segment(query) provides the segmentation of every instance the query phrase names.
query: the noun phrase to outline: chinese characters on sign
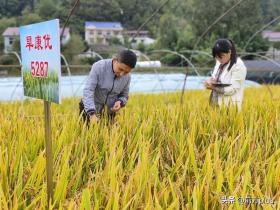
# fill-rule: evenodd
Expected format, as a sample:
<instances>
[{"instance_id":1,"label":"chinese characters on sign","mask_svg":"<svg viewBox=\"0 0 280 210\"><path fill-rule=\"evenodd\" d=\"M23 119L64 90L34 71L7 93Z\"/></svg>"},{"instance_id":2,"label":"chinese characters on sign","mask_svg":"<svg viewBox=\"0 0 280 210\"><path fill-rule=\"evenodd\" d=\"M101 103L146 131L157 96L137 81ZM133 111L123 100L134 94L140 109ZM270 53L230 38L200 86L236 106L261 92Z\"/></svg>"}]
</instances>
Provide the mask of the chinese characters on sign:
<instances>
[{"instance_id":1,"label":"chinese characters on sign","mask_svg":"<svg viewBox=\"0 0 280 210\"><path fill-rule=\"evenodd\" d=\"M28 48L29 51L33 49L36 50L52 50L52 46L50 41L51 39L51 38L50 34L46 34L42 36L38 35L37 34L33 40L33 38L31 35L26 36L25 41L26 39L26 42L25 47ZM48 77L48 62L46 61L31 61L30 67L31 69L31 75L34 77ZM34 44L33 41L34 40L35 40Z\"/></svg>"},{"instance_id":2,"label":"chinese characters on sign","mask_svg":"<svg viewBox=\"0 0 280 210\"><path fill-rule=\"evenodd\" d=\"M30 35L26 36L25 41L26 39L26 42L25 47L29 49L29 51L33 49L38 50L51 50L52 48L52 46L50 42L51 38L52 37L48 34L46 34L42 36L38 35L36 35L35 38Z\"/></svg>"}]
</instances>

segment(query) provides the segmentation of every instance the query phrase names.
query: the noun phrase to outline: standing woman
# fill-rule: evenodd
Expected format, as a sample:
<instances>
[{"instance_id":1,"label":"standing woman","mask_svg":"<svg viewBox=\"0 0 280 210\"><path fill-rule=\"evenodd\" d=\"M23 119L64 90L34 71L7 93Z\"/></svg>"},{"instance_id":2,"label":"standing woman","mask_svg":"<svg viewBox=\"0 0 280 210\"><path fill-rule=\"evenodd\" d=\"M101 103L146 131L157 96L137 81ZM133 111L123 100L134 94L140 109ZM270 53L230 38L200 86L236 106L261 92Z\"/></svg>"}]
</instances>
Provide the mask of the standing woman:
<instances>
[{"instance_id":1,"label":"standing woman","mask_svg":"<svg viewBox=\"0 0 280 210\"><path fill-rule=\"evenodd\" d=\"M205 81L205 87L211 90L210 100L210 104L213 105L219 106L223 105L228 106L232 104L237 106L239 111L241 110L245 81L247 70L241 58L237 57L236 50L235 46L232 40L226 39L218 39L213 47L212 52L213 57L216 59L216 64L213 72L211 78Z\"/></svg>"}]
</instances>

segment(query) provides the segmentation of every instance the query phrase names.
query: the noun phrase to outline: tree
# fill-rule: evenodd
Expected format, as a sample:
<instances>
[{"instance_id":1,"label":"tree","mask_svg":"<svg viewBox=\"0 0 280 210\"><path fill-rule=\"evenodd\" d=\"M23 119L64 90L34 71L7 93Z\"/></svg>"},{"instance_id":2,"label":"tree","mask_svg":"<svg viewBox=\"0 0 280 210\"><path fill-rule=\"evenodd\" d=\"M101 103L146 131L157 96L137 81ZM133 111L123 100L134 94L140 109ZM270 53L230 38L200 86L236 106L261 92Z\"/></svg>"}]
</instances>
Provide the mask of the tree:
<instances>
[{"instance_id":1,"label":"tree","mask_svg":"<svg viewBox=\"0 0 280 210\"><path fill-rule=\"evenodd\" d=\"M227 5L226 0L219 0L211 1L211 3L208 2L210 1L202 0L196 0L191 2L191 6L192 10L189 12L192 14L191 23L193 31L196 37L199 38L214 21L224 12L229 8ZM224 20L226 19L222 19L222 20L212 27L210 31L203 38L201 45L205 41L210 38L212 33L216 34L218 38L219 37L226 36L226 29L228 32L230 25ZM220 27L222 26L228 26L226 27Z\"/></svg>"},{"instance_id":2,"label":"tree","mask_svg":"<svg viewBox=\"0 0 280 210\"><path fill-rule=\"evenodd\" d=\"M112 37L108 40L109 42L109 44L114 45L122 45L122 44L121 40L117 37L114 36Z\"/></svg>"},{"instance_id":3,"label":"tree","mask_svg":"<svg viewBox=\"0 0 280 210\"><path fill-rule=\"evenodd\" d=\"M157 12L141 30L150 30L152 36L157 39L157 44L153 47L162 48L166 48L178 51L182 49L193 49L198 39L213 22L239 0L169 0L167 4ZM232 10L208 31L197 47L201 49L209 49L217 38L228 37L234 40L240 49L244 46L250 37L266 23L280 14L280 0L245 0ZM95 0L80 0L80 2L70 19L68 25L72 32L78 33L80 36L84 36L85 25L85 21L120 21L125 29L138 29L165 0L105 0L101 1ZM75 2L74 0L0 0L0 18L13 16L17 22L17 26L37 22L44 20L58 18L61 20L61 26L65 23L67 17ZM256 51L262 49L266 44L261 40L260 42L263 46L253 43L260 38L254 39L249 47ZM279 30L279 26L275 22L274 27ZM125 41L126 46L129 46L129 42Z\"/></svg>"},{"instance_id":4,"label":"tree","mask_svg":"<svg viewBox=\"0 0 280 210\"><path fill-rule=\"evenodd\" d=\"M12 46L12 50L16 52L20 52L20 40L18 36L14 41Z\"/></svg>"},{"instance_id":5,"label":"tree","mask_svg":"<svg viewBox=\"0 0 280 210\"><path fill-rule=\"evenodd\" d=\"M144 23L159 6L160 5L162 1L152 0L117 0L117 5L119 6L114 8L118 11L118 13L120 18L119 20L123 23L126 28L131 29L136 29ZM153 32L152 33L157 31L155 31L151 30L155 24L157 24L161 14L163 13L163 9L156 14L144 28L145 29L149 29Z\"/></svg>"},{"instance_id":6,"label":"tree","mask_svg":"<svg viewBox=\"0 0 280 210\"><path fill-rule=\"evenodd\" d=\"M178 32L177 27L174 23L178 21L178 20L175 15L170 13L165 13L167 14L162 15L160 19L159 28L159 38L157 44L159 49L160 48L164 48L174 50L176 48L179 35Z\"/></svg>"},{"instance_id":7,"label":"tree","mask_svg":"<svg viewBox=\"0 0 280 210\"><path fill-rule=\"evenodd\" d=\"M56 3L52 0L41 0L37 6L38 9L36 11L40 16L42 18L45 20L48 20L55 17L57 13L58 9L58 7Z\"/></svg>"},{"instance_id":8,"label":"tree","mask_svg":"<svg viewBox=\"0 0 280 210\"><path fill-rule=\"evenodd\" d=\"M263 39L261 35L260 34L255 37L254 36L254 41L251 42L246 49L247 52L251 52L255 53L258 52L262 55L265 55L265 53L269 48L270 44L268 40L267 39ZM249 56L246 58L251 59L255 58L253 57L255 56Z\"/></svg>"},{"instance_id":9,"label":"tree","mask_svg":"<svg viewBox=\"0 0 280 210\"><path fill-rule=\"evenodd\" d=\"M280 31L280 21L278 24L274 26L273 30L276 31Z\"/></svg>"},{"instance_id":10,"label":"tree","mask_svg":"<svg viewBox=\"0 0 280 210\"><path fill-rule=\"evenodd\" d=\"M99 1L95 1L81 0L81 2L79 6L79 8L76 12L76 15L80 17L80 18L84 18L85 21L97 20L102 21L119 21L120 19L120 15L119 6L117 1L107 0Z\"/></svg>"},{"instance_id":11,"label":"tree","mask_svg":"<svg viewBox=\"0 0 280 210\"><path fill-rule=\"evenodd\" d=\"M19 5L19 1L17 0L1 0L0 5L1 5L0 8L1 14L5 15L3 16L9 17L17 15L20 13L18 5Z\"/></svg>"},{"instance_id":12,"label":"tree","mask_svg":"<svg viewBox=\"0 0 280 210\"><path fill-rule=\"evenodd\" d=\"M34 23L41 22L43 19L36 13L31 12L31 10L28 6L22 13L22 14L23 15L18 17L18 21L19 25L23 25L32 24Z\"/></svg>"},{"instance_id":13,"label":"tree","mask_svg":"<svg viewBox=\"0 0 280 210\"><path fill-rule=\"evenodd\" d=\"M278 50L280 50L280 41L276 42L274 42L273 45L274 48Z\"/></svg>"},{"instance_id":14,"label":"tree","mask_svg":"<svg viewBox=\"0 0 280 210\"><path fill-rule=\"evenodd\" d=\"M72 34L71 37L70 41L64 46L62 46L62 52L66 58L69 63L72 62L74 62L74 58L78 56L77 55L83 52L85 48L84 43L81 37L77 34Z\"/></svg>"},{"instance_id":15,"label":"tree","mask_svg":"<svg viewBox=\"0 0 280 210\"><path fill-rule=\"evenodd\" d=\"M210 29L210 30L203 38L201 42L199 47L205 48L215 41L218 37L219 38L223 37L230 38L242 49L252 35L263 26L261 11L261 6L259 1L251 0L246 0L241 3L236 7L232 10ZM193 20L192 24L196 36L200 37L213 22L235 4L238 0L219 0L211 1L211 5L207 0L197 0L192 3L196 11L193 11ZM264 39L258 44L251 44L252 50L257 51L261 49L265 49L266 45ZM257 41L259 41L263 38L259 37ZM256 38L252 41L255 42Z\"/></svg>"},{"instance_id":16,"label":"tree","mask_svg":"<svg viewBox=\"0 0 280 210\"><path fill-rule=\"evenodd\" d=\"M29 5L29 1L23 0L0 0L0 18L1 16L2 15L6 17L11 17L20 15L26 6L27 7Z\"/></svg>"},{"instance_id":17,"label":"tree","mask_svg":"<svg viewBox=\"0 0 280 210\"><path fill-rule=\"evenodd\" d=\"M280 1L278 0L262 0L260 1L261 7L262 16L265 24L272 20L278 16L279 16L280 12Z\"/></svg>"},{"instance_id":18,"label":"tree","mask_svg":"<svg viewBox=\"0 0 280 210\"><path fill-rule=\"evenodd\" d=\"M141 52L145 52L146 47L145 47L144 43L140 42L137 46L137 50L139 50Z\"/></svg>"}]
</instances>

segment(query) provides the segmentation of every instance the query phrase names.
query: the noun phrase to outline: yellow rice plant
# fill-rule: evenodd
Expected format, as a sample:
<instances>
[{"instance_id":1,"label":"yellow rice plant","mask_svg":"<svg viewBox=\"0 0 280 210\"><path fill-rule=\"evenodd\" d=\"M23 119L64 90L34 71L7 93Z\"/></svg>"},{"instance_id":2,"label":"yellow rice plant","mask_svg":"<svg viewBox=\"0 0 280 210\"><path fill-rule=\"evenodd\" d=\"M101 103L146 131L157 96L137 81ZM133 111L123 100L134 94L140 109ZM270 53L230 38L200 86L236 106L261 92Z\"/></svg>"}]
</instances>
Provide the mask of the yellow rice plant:
<instances>
[{"instance_id":1,"label":"yellow rice plant","mask_svg":"<svg viewBox=\"0 0 280 210\"><path fill-rule=\"evenodd\" d=\"M280 209L280 86L270 86L275 95L271 96L265 87L246 89L242 111L238 112L233 108L211 108L208 103L209 91L189 91L185 94L183 104L180 104L180 93L158 94L138 94L132 95L126 108L122 110L113 123L109 123L105 118L99 123L88 128L80 122L77 98L63 100L62 105L51 105L54 177L54 199L49 209L171 209L188 209L192 210L209 209ZM20 102L1 103L0 124L0 209L45 209L47 205L47 195L43 105L42 101L28 99ZM267 199L270 203L264 204L242 203L246 198ZM221 201L224 196L232 196L235 200L232 204Z\"/></svg>"}]
</instances>

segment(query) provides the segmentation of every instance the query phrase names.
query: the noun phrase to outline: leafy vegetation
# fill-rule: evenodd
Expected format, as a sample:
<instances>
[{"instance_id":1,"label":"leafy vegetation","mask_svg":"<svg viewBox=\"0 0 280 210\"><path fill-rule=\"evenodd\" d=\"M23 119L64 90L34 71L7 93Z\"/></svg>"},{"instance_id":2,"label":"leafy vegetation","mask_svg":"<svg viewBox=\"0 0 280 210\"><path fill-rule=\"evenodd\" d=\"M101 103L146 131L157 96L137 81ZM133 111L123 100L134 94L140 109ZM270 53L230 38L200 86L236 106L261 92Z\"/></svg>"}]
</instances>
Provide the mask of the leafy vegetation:
<instances>
[{"instance_id":1,"label":"leafy vegetation","mask_svg":"<svg viewBox=\"0 0 280 210\"><path fill-rule=\"evenodd\" d=\"M202 35L206 28L212 24L217 18L236 3L236 0L215 0L210 3L206 0L170 0L151 20L144 28L150 31L157 40L156 48L167 48L173 50L192 49L198 37ZM245 0L227 15L207 33L197 48L205 49L212 45L213 41L219 37L231 37L241 49L250 37L265 24L279 15L280 9L280 5L278 0ZM160 6L162 2L154 0L109 0L104 1L88 0L81 0L70 21L71 32L84 38L84 25L85 21L97 20L98 21L120 21L126 29L136 29ZM55 18L59 18L62 25L66 20L67 16L73 6L74 1L66 0L31 0L27 1L15 0L0 0L0 33L2 33L7 26L17 26ZM251 47L253 52L264 48L268 44L264 42L261 46L257 45L253 41ZM273 26L278 25L276 22Z\"/></svg>"}]
</instances>

